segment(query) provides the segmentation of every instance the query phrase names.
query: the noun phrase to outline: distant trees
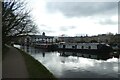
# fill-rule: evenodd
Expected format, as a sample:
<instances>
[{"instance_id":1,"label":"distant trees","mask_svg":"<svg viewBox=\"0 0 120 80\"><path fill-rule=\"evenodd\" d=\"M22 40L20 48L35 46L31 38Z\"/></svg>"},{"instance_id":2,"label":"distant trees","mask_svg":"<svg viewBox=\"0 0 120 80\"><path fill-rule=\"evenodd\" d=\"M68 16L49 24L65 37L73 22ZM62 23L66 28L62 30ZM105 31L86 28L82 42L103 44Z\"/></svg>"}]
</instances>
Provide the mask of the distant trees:
<instances>
[{"instance_id":1,"label":"distant trees","mask_svg":"<svg viewBox=\"0 0 120 80\"><path fill-rule=\"evenodd\" d=\"M97 43L99 41L92 39L94 40L89 41L92 43Z\"/></svg>"},{"instance_id":2,"label":"distant trees","mask_svg":"<svg viewBox=\"0 0 120 80\"><path fill-rule=\"evenodd\" d=\"M3 41L2 43L4 44L10 42L11 38L14 37L22 35L25 35L29 33L36 33L37 31L36 27L37 29L37 27L32 20L29 13L30 13L30 11L26 11L25 8L25 3L18 0L17 1L15 0L6 0L9 2L2 2L2 41Z\"/></svg>"},{"instance_id":3,"label":"distant trees","mask_svg":"<svg viewBox=\"0 0 120 80\"><path fill-rule=\"evenodd\" d=\"M114 43L118 44L119 43L120 45L120 34L117 34L110 37L110 43Z\"/></svg>"}]
</instances>

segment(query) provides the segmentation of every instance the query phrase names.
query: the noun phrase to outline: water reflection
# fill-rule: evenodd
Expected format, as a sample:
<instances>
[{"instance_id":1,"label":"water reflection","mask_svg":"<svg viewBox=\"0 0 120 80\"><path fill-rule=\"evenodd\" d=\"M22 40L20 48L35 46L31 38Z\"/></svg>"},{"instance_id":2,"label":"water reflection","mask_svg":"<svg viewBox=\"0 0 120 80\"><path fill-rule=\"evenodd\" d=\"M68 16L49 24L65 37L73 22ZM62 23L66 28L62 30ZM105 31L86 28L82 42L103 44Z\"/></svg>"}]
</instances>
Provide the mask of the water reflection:
<instances>
[{"instance_id":1,"label":"water reflection","mask_svg":"<svg viewBox=\"0 0 120 80\"><path fill-rule=\"evenodd\" d=\"M28 52L29 54L39 61L48 69L57 77L60 78L117 78L118 76L118 59L114 57L106 56L108 57L100 58L104 56L100 55L86 54L79 53L69 52L57 52L59 51L53 52L49 52L42 50L30 47L29 48L25 47L24 47L24 51ZM22 48L23 50L23 47L21 47Z\"/></svg>"},{"instance_id":2,"label":"water reflection","mask_svg":"<svg viewBox=\"0 0 120 80\"><path fill-rule=\"evenodd\" d=\"M61 57L62 56L66 57L71 56L81 57L94 59L101 60L99 59L104 60L106 60L110 58L111 58L113 57L109 55L109 52L108 55L95 54L91 54L90 52L90 54L86 53L82 53L70 52L65 52L59 51Z\"/></svg>"},{"instance_id":3,"label":"water reflection","mask_svg":"<svg viewBox=\"0 0 120 80\"><path fill-rule=\"evenodd\" d=\"M41 53L43 54L43 57L45 57L45 52Z\"/></svg>"}]
</instances>

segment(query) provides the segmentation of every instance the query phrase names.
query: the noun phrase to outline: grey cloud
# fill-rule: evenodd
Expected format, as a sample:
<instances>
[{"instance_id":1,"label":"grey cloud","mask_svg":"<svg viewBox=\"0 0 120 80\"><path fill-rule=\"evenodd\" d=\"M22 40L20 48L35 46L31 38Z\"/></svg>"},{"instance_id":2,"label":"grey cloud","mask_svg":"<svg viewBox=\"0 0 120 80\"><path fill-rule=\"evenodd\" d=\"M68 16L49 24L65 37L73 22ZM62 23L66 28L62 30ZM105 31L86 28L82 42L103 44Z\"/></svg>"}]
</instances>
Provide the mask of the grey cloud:
<instances>
[{"instance_id":1,"label":"grey cloud","mask_svg":"<svg viewBox=\"0 0 120 80\"><path fill-rule=\"evenodd\" d=\"M56 31L51 30L43 29L39 31L49 33L51 33Z\"/></svg>"},{"instance_id":2,"label":"grey cloud","mask_svg":"<svg viewBox=\"0 0 120 80\"><path fill-rule=\"evenodd\" d=\"M46 7L47 7L48 12L53 13L59 11L65 15L65 16L70 17L77 17L86 16L99 15L97 14L105 15L105 14L109 15L116 14L118 9L117 10L118 4L117 2L48 2Z\"/></svg>"},{"instance_id":3,"label":"grey cloud","mask_svg":"<svg viewBox=\"0 0 120 80\"><path fill-rule=\"evenodd\" d=\"M62 31L66 31L69 30L65 27L60 27L60 30Z\"/></svg>"},{"instance_id":4,"label":"grey cloud","mask_svg":"<svg viewBox=\"0 0 120 80\"><path fill-rule=\"evenodd\" d=\"M77 27L75 26L69 26L70 29L75 29Z\"/></svg>"},{"instance_id":5,"label":"grey cloud","mask_svg":"<svg viewBox=\"0 0 120 80\"><path fill-rule=\"evenodd\" d=\"M117 22L116 22L110 19L104 19L106 20L101 20L100 19L99 24L106 25L115 25L119 23Z\"/></svg>"},{"instance_id":6,"label":"grey cloud","mask_svg":"<svg viewBox=\"0 0 120 80\"><path fill-rule=\"evenodd\" d=\"M42 26L46 27L48 25L43 24L39 25Z\"/></svg>"},{"instance_id":7,"label":"grey cloud","mask_svg":"<svg viewBox=\"0 0 120 80\"><path fill-rule=\"evenodd\" d=\"M77 27L73 26L63 26L59 28L61 29L59 30L63 31L67 31L71 29L75 29Z\"/></svg>"},{"instance_id":8,"label":"grey cloud","mask_svg":"<svg viewBox=\"0 0 120 80\"><path fill-rule=\"evenodd\" d=\"M51 27L47 25L43 24L41 24L40 27L46 29L44 30L49 29L51 28Z\"/></svg>"}]
</instances>

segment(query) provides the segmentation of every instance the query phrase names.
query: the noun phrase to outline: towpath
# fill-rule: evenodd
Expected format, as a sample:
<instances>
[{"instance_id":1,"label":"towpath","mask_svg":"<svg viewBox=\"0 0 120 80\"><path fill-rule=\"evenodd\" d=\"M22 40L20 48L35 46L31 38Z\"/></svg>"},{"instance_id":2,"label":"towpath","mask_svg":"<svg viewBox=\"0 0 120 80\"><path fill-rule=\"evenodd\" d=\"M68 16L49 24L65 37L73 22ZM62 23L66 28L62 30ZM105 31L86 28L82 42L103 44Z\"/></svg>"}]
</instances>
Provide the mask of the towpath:
<instances>
[{"instance_id":1,"label":"towpath","mask_svg":"<svg viewBox=\"0 0 120 80\"><path fill-rule=\"evenodd\" d=\"M29 78L29 77L26 65L23 57L21 53L16 49L14 47L8 46L10 49L9 50L5 55L5 57L2 62L2 71L3 69L2 73L2 77L5 78Z\"/></svg>"}]
</instances>

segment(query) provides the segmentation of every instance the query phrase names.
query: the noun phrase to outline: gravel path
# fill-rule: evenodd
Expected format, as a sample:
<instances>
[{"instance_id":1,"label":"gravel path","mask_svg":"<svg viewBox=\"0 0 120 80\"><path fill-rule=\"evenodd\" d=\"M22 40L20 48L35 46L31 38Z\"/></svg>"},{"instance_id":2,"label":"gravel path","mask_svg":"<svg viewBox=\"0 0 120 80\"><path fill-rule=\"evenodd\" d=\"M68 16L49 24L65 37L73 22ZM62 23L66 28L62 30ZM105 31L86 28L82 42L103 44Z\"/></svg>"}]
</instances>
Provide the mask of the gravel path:
<instances>
[{"instance_id":1,"label":"gravel path","mask_svg":"<svg viewBox=\"0 0 120 80\"><path fill-rule=\"evenodd\" d=\"M6 54L4 60L2 62L2 77L5 78L29 78L28 73L24 59L22 55L18 50L14 48L9 46L10 49L9 50Z\"/></svg>"}]
</instances>

